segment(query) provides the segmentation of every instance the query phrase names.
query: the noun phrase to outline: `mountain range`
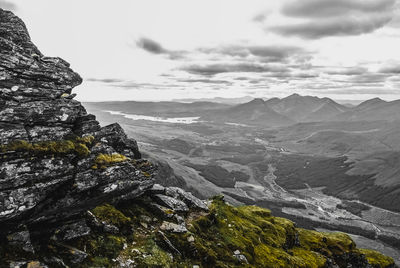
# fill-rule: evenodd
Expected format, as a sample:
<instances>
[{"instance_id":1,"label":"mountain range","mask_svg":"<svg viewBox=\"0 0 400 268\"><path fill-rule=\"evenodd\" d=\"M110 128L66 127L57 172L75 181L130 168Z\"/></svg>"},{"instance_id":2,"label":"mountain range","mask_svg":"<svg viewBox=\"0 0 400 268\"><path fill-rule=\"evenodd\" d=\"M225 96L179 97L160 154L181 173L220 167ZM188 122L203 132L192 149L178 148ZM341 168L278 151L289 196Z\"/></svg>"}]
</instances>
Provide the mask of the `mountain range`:
<instances>
[{"instance_id":1,"label":"mountain range","mask_svg":"<svg viewBox=\"0 0 400 268\"><path fill-rule=\"evenodd\" d=\"M350 107L342 105L329 98L322 98L310 96L302 96L297 93L281 99L277 98L266 100L258 98L249 102L220 110L216 114L214 110L213 115L208 115L202 118L209 120L254 125L282 126L300 122L315 122L338 121L374 121L385 120L394 121L400 119L400 100L388 102L377 98L365 101L354 107Z\"/></svg>"}]
</instances>

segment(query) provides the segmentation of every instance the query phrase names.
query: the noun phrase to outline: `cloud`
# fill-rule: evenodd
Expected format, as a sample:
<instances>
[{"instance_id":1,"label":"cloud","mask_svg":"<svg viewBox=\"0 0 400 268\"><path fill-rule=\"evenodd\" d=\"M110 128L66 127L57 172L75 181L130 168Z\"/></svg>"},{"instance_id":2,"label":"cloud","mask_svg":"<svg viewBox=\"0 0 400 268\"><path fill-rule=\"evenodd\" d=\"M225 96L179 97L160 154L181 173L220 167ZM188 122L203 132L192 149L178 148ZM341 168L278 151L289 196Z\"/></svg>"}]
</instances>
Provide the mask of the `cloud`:
<instances>
[{"instance_id":1,"label":"cloud","mask_svg":"<svg viewBox=\"0 0 400 268\"><path fill-rule=\"evenodd\" d=\"M332 94L345 95L357 94L362 95L389 95L398 94L398 90L394 89L373 88L368 88L348 87L350 88L345 88L329 90L324 91L324 93ZM320 91L318 90L309 90L312 92L320 93Z\"/></svg>"},{"instance_id":2,"label":"cloud","mask_svg":"<svg viewBox=\"0 0 400 268\"><path fill-rule=\"evenodd\" d=\"M170 50L165 48L159 43L151 39L144 37L143 37L136 41L137 48L138 47L152 54L163 55L164 55L173 60L185 58L185 55L189 53L187 51L177 50Z\"/></svg>"},{"instance_id":3,"label":"cloud","mask_svg":"<svg viewBox=\"0 0 400 268\"><path fill-rule=\"evenodd\" d=\"M385 82L388 77L387 75L378 73L365 73L367 74L358 75L350 77L351 78L346 81L357 84L358 83L368 84L369 83L380 83Z\"/></svg>"},{"instance_id":4,"label":"cloud","mask_svg":"<svg viewBox=\"0 0 400 268\"><path fill-rule=\"evenodd\" d=\"M153 40L148 38L142 37L136 42L137 46L141 48L150 53L157 54L164 54L168 53L168 50L167 50L161 46L162 45Z\"/></svg>"},{"instance_id":5,"label":"cloud","mask_svg":"<svg viewBox=\"0 0 400 268\"><path fill-rule=\"evenodd\" d=\"M372 32L384 26L390 22L394 15L393 10L396 0L295 0L289 2L284 5L281 11L282 15L291 18L297 19L297 22L286 23L278 25L267 27L265 31L271 31L284 36L295 36L307 39L317 39L332 36L346 36L359 35Z\"/></svg>"},{"instance_id":6,"label":"cloud","mask_svg":"<svg viewBox=\"0 0 400 268\"><path fill-rule=\"evenodd\" d=\"M386 14L381 14L376 16L354 17L335 18L331 19L313 20L308 22L295 24L275 26L267 29L284 36L295 36L307 39L316 39L333 36L344 36L359 35L372 32L386 25L392 18Z\"/></svg>"},{"instance_id":7,"label":"cloud","mask_svg":"<svg viewBox=\"0 0 400 268\"><path fill-rule=\"evenodd\" d=\"M98 78L89 78L84 80L92 82L110 83L116 83L123 82L125 81L121 79L111 78L106 78L102 79Z\"/></svg>"},{"instance_id":8,"label":"cloud","mask_svg":"<svg viewBox=\"0 0 400 268\"><path fill-rule=\"evenodd\" d=\"M267 16L266 14L261 14L263 13L259 14L255 16L254 16L252 20L255 22L262 22L266 20Z\"/></svg>"},{"instance_id":9,"label":"cloud","mask_svg":"<svg viewBox=\"0 0 400 268\"><path fill-rule=\"evenodd\" d=\"M368 72L368 69L364 67L360 67L356 66L357 67L322 67L324 73L331 75L344 75L348 76L359 75L364 74Z\"/></svg>"},{"instance_id":10,"label":"cloud","mask_svg":"<svg viewBox=\"0 0 400 268\"><path fill-rule=\"evenodd\" d=\"M192 74L205 75L210 76L222 73L241 73L248 72L252 73L275 72L281 72L289 70L283 66L277 66L254 63L245 62L243 63L217 63L201 65L190 65L182 67L181 70L185 71Z\"/></svg>"},{"instance_id":11,"label":"cloud","mask_svg":"<svg viewBox=\"0 0 400 268\"><path fill-rule=\"evenodd\" d=\"M0 0L0 8L5 9L5 10L16 11L17 10L17 6L13 3L10 2L6 0Z\"/></svg>"},{"instance_id":12,"label":"cloud","mask_svg":"<svg viewBox=\"0 0 400 268\"><path fill-rule=\"evenodd\" d=\"M313 18L317 18L336 17L346 15L352 15L355 13L367 13L386 12L390 10L395 4L396 0L298 0L289 2L283 7L282 12L285 15L290 17Z\"/></svg>"},{"instance_id":13,"label":"cloud","mask_svg":"<svg viewBox=\"0 0 400 268\"><path fill-rule=\"evenodd\" d=\"M380 73L387 74L400 74L400 63L390 63L385 65L381 68L379 70Z\"/></svg>"},{"instance_id":14,"label":"cloud","mask_svg":"<svg viewBox=\"0 0 400 268\"><path fill-rule=\"evenodd\" d=\"M232 82L225 80L206 79L178 79L177 81L181 82L190 83L198 83L215 84L224 84L228 85L233 83Z\"/></svg>"},{"instance_id":15,"label":"cloud","mask_svg":"<svg viewBox=\"0 0 400 268\"><path fill-rule=\"evenodd\" d=\"M207 48L199 49L200 52L207 53L212 53L221 55L226 56L238 57L240 58L257 57L264 62L277 62L284 61L290 57L291 57L309 54L302 48L294 46L287 46L283 45L277 46L261 46L257 45L251 46L233 45L231 46L224 46L216 48Z\"/></svg>"}]
</instances>

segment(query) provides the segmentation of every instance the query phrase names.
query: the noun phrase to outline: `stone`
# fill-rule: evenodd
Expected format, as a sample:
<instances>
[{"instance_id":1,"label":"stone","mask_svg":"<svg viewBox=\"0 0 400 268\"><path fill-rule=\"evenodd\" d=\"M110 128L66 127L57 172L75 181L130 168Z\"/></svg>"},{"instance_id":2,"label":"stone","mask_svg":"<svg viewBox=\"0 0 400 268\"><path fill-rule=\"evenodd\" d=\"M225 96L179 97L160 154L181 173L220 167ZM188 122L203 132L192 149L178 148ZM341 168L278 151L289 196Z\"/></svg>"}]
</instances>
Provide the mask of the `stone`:
<instances>
[{"instance_id":1,"label":"stone","mask_svg":"<svg viewBox=\"0 0 400 268\"><path fill-rule=\"evenodd\" d=\"M171 222L164 221L161 225L160 228L162 231L166 231L174 233L186 233L188 231L186 227L183 225L176 224Z\"/></svg>"},{"instance_id":2,"label":"stone","mask_svg":"<svg viewBox=\"0 0 400 268\"><path fill-rule=\"evenodd\" d=\"M26 252L33 253L35 252L32 243L31 244L30 234L28 230L18 232L14 233L7 236L8 244L14 248L25 251Z\"/></svg>"},{"instance_id":3,"label":"stone","mask_svg":"<svg viewBox=\"0 0 400 268\"><path fill-rule=\"evenodd\" d=\"M56 231L56 235L57 239L62 241L66 241L81 237L87 236L91 233L91 229L86 224L85 220L78 220L80 221L76 222L62 226L59 230Z\"/></svg>"},{"instance_id":4,"label":"stone","mask_svg":"<svg viewBox=\"0 0 400 268\"><path fill-rule=\"evenodd\" d=\"M183 202L179 200L172 197L159 194L157 194L153 196L153 199L159 204L171 209L176 212L188 212L189 210L188 206Z\"/></svg>"},{"instance_id":5,"label":"stone","mask_svg":"<svg viewBox=\"0 0 400 268\"><path fill-rule=\"evenodd\" d=\"M165 187L159 184L154 184L153 187L148 190L148 192L150 195L159 194L164 194L165 192Z\"/></svg>"},{"instance_id":6,"label":"stone","mask_svg":"<svg viewBox=\"0 0 400 268\"><path fill-rule=\"evenodd\" d=\"M246 257L242 254L241 253L239 250L235 250L233 256L234 257L241 263L245 263L248 264L248 261Z\"/></svg>"},{"instance_id":7,"label":"stone","mask_svg":"<svg viewBox=\"0 0 400 268\"><path fill-rule=\"evenodd\" d=\"M194 196L190 193L186 192L182 189L177 187L170 187L166 188L165 193L166 195L180 200L184 202L189 208L201 210L208 211L208 208L206 204L201 200Z\"/></svg>"},{"instance_id":8,"label":"stone","mask_svg":"<svg viewBox=\"0 0 400 268\"><path fill-rule=\"evenodd\" d=\"M165 219L169 219L173 218L174 214L172 210L168 208L158 204L154 202L150 202L148 206L150 210L154 213L159 217Z\"/></svg>"}]
</instances>

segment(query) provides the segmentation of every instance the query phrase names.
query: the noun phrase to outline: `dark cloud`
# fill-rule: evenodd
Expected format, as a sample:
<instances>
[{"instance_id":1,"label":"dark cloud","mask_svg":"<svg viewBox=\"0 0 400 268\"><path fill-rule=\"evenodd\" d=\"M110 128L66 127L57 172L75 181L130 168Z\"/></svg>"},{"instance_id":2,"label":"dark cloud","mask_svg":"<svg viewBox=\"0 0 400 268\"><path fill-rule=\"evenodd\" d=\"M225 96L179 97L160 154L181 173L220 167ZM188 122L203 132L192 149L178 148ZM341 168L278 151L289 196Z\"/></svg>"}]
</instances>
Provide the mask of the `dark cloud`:
<instances>
[{"instance_id":1,"label":"dark cloud","mask_svg":"<svg viewBox=\"0 0 400 268\"><path fill-rule=\"evenodd\" d=\"M352 17L354 16L319 20L314 20L307 22L295 24L276 26L266 29L285 36L295 36L307 39L317 39L332 36L344 36L359 35L372 32L384 26L391 20L391 16L383 14L383 15L359 17Z\"/></svg>"},{"instance_id":2,"label":"dark cloud","mask_svg":"<svg viewBox=\"0 0 400 268\"><path fill-rule=\"evenodd\" d=\"M282 12L284 15L292 17L313 18L317 18L336 17L346 15L352 15L355 13L367 13L386 12L390 10L393 6L397 0L297 0L289 2L283 7Z\"/></svg>"},{"instance_id":3,"label":"dark cloud","mask_svg":"<svg viewBox=\"0 0 400 268\"><path fill-rule=\"evenodd\" d=\"M295 0L289 2L282 7L282 14L289 17L303 19L297 23L285 24L266 28L267 31L271 31L286 36L295 36L307 39L315 39L333 36L344 36L359 35L372 32L388 24L393 18L393 10L396 0Z\"/></svg>"},{"instance_id":4,"label":"dark cloud","mask_svg":"<svg viewBox=\"0 0 400 268\"><path fill-rule=\"evenodd\" d=\"M247 63L221 63L201 65L191 65L182 67L181 70L185 71L189 73L201 75L206 75L210 76L222 73L229 73L236 72L234 73L245 72L255 73L272 72L282 72L287 70L287 68L283 66L275 66L255 63L251 63L245 62Z\"/></svg>"},{"instance_id":5,"label":"dark cloud","mask_svg":"<svg viewBox=\"0 0 400 268\"><path fill-rule=\"evenodd\" d=\"M284 61L291 57L304 56L302 55L310 54L302 48L294 46L287 46L283 45L279 46L240 46L237 45L233 46L225 46L217 48L204 48L199 50L200 52L207 53L212 53L221 55L225 56L229 56L243 58L247 58L252 56L259 58L260 61L267 62L279 62Z\"/></svg>"},{"instance_id":6,"label":"dark cloud","mask_svg":"<svg viewBox=\"0 0 400 268\"><path fill-rule=\"evenodd\" d=\"M267 16L266 14L259 14L253 17L253 19L254 22L261 22L266 21L264 20L268 17Z\"/></svg>"},{"instance_id":7,"label":"dark cloud","mask_svg":"<svg viewBox=\"0 0 400 268\"><path fill-rule=\"evenodd\" d=\"M347 82L358 84L357 83L369 84L367 83L380 83L385 82L388 77L386 74L374 73L365 73L367 74L358 75L350 77L347 81L346 79Z\"/></svg>"},{"instance_id":8,"label":"dark cloud","mask_svg":"<svg viewBox=\"0 0 400 268\"><path fill-rule=\"evenodd\" d=\"M6 0L0 0L0 8L11 11L15 11L17 10L17 6L13 3L10 2Z\"/></svg>"},{"instance_id":9,"label":"dark cloud","mask_svg":"<svg viewBox=\"0 0 400 268\"><path fill-rule=\"evenodd\" d=\"M175 84L171 83L162 83L164 84L156 83L145 83L133 81L128 81L126 82L113 85L114 86L119 88L130 89L153 89L157 90L158 89L181 88L183 87L180 85Z\"/></svg>"},{"instance_id":10,"label":"dark cloud","mask_svg":"<svg viewBox=\"0 0 400 268\"><path fill-rule=\"evenodd\" d=\"M100 79L98 78L90 78L86 79L86 81L94 82L111 83L115 83L121 82L125 81L121 79L111 78Z\"/></svg>"},{"instance_id":11,"label":"dark cloud","mask_svg":"<svg viewBox=\"0 0 400 268\"><path fill-rule=\"evenodd\" d=\"M216 84L224 84L228 85L233 83L232 82L225 80L206 79L178 79L177 81L181 82L192 83L199 83Z\"/></svg>"},{"instance_id":12,"label":"dark cloud","mask_svg":"<svg viewBox=\"0 0 400 268\"><path fill-rule=\"evenodd\" d=\"M141 38L136 42L137 46L147 51L148 52L155 54L164 54L168 53L168 50L167 50L161 46L162 45L153 40L148 38L142 37L144 38Z\"/></svg>"},{"instance_id":13,"label":"dark cloud","mask_svg":"<svg viewBox=\"0 0 400 268\"><path fill-rule=\"evenodd\" d=\"M181 59L185 57L185 56L188 52L187 51L171 50L164 48L162 45L155 41L151 39L145 37L141 37L136 43L137 47L141 48L146 51L153 54L164 55L174 60L177 59Z\"/></svg>"},{"instance_id":14,"label":"dark cloud","mask_svg":"<svg viewBox=\"0 0 400 268\"><path fill-rule=\"evenodd\" d=\"M400 74L400 63L397 63L393 64L387 64L380 69L379 71L380 73L389 74Z\"/></svg>"},{"instance_id":15,"label":"dark cloud","mask_svg":"<svg viewBox=\"0 0 400 268\"><path fill-rule=\"evenodd\" d=\"M360 75L364 74L368 72L368 69L364 67L322 67L324 73L331 75L348 75L346 76Z\"/></svg>"},{"instance_id":16,"label":"dark cloud","mask_svg":"<svg viewBox=\"0 0 400 268\"><path fill-rule=\"evenodd\" d=\"M383 95L387 95L398 94L398 90L393 89L375 88L366 88L351 87L347 88L344 88L329 90L324 91L324 93L331 94L336 94L341 95L341 94L345 95L358 94L363 95L361 94ZM318 90L309 90L312 92L320 93L320 91Z\"/></svg>"}]
</instances>

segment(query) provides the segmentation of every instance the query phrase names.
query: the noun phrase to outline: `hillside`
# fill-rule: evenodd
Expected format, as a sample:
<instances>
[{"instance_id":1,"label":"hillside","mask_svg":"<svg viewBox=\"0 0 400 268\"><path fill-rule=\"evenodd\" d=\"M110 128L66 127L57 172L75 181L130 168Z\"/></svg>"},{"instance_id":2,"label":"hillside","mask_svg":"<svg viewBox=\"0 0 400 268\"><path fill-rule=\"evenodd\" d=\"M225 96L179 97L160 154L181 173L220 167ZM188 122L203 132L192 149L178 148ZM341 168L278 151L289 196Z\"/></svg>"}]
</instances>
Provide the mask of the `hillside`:
<instances>
[{"instance_id":1,"label":"hillside","mask_svg":"<svg viewBox=\"0 0 400 268\"><path fill-rule=\"evenodd\" d=\"M400 120L400 100L388 102L376 99L373 99L366 102L362 103L358 106L345 113L339 114L332 119L340 121L366 121L383 120L387 120L391 121Z\"/></svg>"},{"instance_id":2,"label":"hillside","mask_svg":"<svg viewBox=\"0 0 400 268\"><path fill-rule=\"evenodd\" d=\"M272 109L268 105L264 100L260 99L255 99L247 103L242 104L226 109L217 111L213 113L208 116L204 116L200 119L204 120L217 121L250 125L278 126L288 125L294 122L289 118L284 115L280 114Z\"/></svg>"},{"instance_id":3,"label":"hillside","mask_svg":"<svg viewBox=\"0 0 400 268\"><path fill-rule=\"evenodd\" d=\"M348 110L348 108L344 106L339 104L328 98L322 98L307 96L301 96L297 94L293 94L285 98L279 99L276 98L266 101L267 104L277 112L286 116L298 122L319 121L323 121L328 119L336 115L344 112Z\"/></svg>"},{"instance_id":4,"label":"hillside","mask_svg":"<svg viewBox=\"0 0 400 268\"><path fill-rule=\"evenodd\" d=\"M101 127L95 117L87 112L70 91L83 81L63 59L45 57L31 41L24 23L11 12L0 9L0 234L0 267L250 267L369 267L395 267L393 259L371 250L358 249L350 237L342 233L324 233L297 228L292 221L272 216L269 210L253 206L232 207L220 195L208 201L203 201L177 187L165 187L154 183L158 168L149 161L143 159L135 140L129 138L118 124Z\"/></svg>"}]
</instances>

